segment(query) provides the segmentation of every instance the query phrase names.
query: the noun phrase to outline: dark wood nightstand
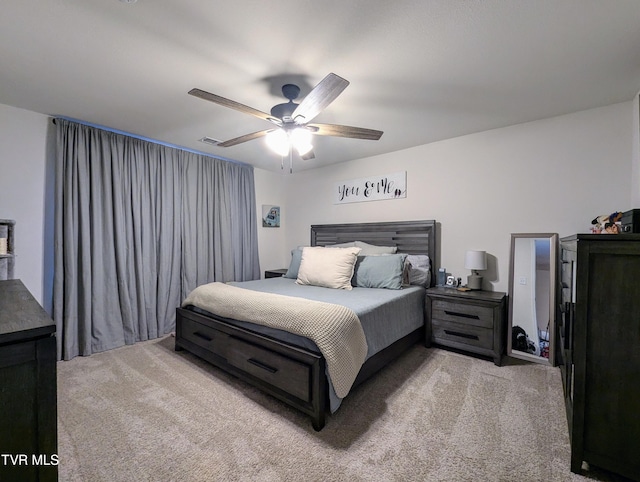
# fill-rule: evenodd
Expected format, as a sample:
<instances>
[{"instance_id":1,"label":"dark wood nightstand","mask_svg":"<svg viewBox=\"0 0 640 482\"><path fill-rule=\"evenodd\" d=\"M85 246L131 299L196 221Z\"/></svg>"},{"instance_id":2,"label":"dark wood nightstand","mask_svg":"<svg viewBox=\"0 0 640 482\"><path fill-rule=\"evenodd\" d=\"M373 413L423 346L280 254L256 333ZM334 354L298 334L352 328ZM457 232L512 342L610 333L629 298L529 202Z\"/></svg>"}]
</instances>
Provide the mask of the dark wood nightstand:
<instances>
[{"instance_id":1,"label":"dark wood nightstand","mask_svg":"<svg viewBox=\"0 0 640 482\"><path fill-rule=\"evenodd\" d=\"M506 321L506 294L502 292L478 291L459 291L454 288L435 287L427 290L426 305L426 338L425 343L428 348L433 343L491 357L496 365L500 366L505 347Z\"/></svg>"},{"instance_id":2,"label":"dark wood nightstand","mask_svg":"<svg viewBox=\"0 0 640 482\"><path fill-rule=\"evenodd\" d=\"M287 271L286 267L285 269L278 269L266 270L264 274L265 279L269 278L282 277Z\"/></svg>"}]
</instances>

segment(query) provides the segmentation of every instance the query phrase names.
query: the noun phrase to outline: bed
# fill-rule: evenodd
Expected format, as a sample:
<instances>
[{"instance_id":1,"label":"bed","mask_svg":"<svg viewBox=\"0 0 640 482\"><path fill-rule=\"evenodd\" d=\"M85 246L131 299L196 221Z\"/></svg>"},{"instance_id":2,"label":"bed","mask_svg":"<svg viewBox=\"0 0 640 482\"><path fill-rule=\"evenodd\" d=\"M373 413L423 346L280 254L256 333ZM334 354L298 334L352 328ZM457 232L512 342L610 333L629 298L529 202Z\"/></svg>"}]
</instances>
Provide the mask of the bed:
<instances>
[{"instance_id":1,"label":"bed","mask_svg":"<svg viewBox=\"0 0 640 482\"><path fill-rule=\"evenodd\" d=\"M194 306L177 307L175 350L184 349L279 399L310 416L313 428L318 431L324 427L326 411L336 411L343 399L337 395L331 379L327 374L333 360L325 357L317 344L304 337L249 321L220 315ZM238 283L232 285L262 293L254 295L276 297L282 294L345 305L362 319L362 328L367 338L367 351L365 360L357 372L352 388L360 384L419 341L425 341L424 309L425 289L413 286L398 290L370 288L354 288L350 291L297 285L294 279L273 278L262 280ZM417 221L316 225L311 226L311 247L329 247L357 241L374 246L395 246L398 253L429 256L431 263L428 283L434 286L436 251L436 222L430 221ZM372 326L392 325L396 331L371 337ZM369 310L369 303L374 297L389 302L381 309ZM401 306L417 304L419 315L404 312Z\"/></svg>"}]
</instances>

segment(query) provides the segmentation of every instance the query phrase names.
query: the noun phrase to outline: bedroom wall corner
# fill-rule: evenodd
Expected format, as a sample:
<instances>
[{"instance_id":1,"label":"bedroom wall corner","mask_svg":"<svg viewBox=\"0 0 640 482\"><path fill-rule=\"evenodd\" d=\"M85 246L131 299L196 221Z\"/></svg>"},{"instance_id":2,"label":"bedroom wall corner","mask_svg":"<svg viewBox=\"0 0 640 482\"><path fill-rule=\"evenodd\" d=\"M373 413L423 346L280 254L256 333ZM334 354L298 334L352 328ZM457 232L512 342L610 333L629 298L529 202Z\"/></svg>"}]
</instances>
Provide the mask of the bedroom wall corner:
<instances>
[{"instance_id":1,"label":"bedroom wall corner","mask_svg":"<svg viewBox=\"0 0 640 482\"><path fill-rule=\"evenodd\" d=\"M287 268L290 260L287 250L282 247L286 245L286 234L288 221L286 201L286 176L281 174L268 171L258 168L254 168L254 176L256 195L256 206L258 229L258 240L261 277L264 277L264 271L270 269ZM275 205L280 206L280 220L281 224L280 228L262 227L262 205Z\"/></svg>"},{"instance_id":2,"label":"bedroom wall corner","mask_svg":"<svg viewBox=\"0 0 640 482\"><path fill-rule=\"evenodd\" d=\"M2 104L0 104L0 217L16 220L15 234L16 252L15 277L21 280L27 288L44 307L48 306L43 298L44 282L43 270L44 258L44 230L46 175L47 138L50 121L48 116Z\"/></svg>"}]
</instances>

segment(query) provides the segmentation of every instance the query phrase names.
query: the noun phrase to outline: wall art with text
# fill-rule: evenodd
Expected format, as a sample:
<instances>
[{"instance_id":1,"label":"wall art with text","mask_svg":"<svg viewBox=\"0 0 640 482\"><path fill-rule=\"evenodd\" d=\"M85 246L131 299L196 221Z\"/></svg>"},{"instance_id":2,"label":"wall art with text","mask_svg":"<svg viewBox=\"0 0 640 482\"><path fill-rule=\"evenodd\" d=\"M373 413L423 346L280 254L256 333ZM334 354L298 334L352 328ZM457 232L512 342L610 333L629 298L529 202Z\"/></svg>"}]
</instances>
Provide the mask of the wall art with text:
<instances>
[{"instance_id":1,"label":"wall art with text","mask_svg":"<svg viewBox=\"0 0 640 482\"><path fill-rule=\"evenodd\" d=\"M406 198L407 189L406 186L406 171L402 171L384 175L375 175L367 177L338 182L334 186L334 204L384 200Z\"/></svg>"}]
</instances>

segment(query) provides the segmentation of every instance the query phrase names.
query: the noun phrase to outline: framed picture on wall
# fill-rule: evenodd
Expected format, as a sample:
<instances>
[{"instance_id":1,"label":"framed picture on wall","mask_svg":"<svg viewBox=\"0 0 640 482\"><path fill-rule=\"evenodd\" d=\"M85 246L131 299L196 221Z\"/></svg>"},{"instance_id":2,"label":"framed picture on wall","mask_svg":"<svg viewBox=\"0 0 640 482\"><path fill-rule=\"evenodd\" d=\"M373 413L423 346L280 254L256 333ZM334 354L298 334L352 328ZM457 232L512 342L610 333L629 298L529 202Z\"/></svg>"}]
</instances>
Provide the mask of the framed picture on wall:
<instances>
[{"instance_id":1,"label":"framed picture on wall","mask_svg":"<svg viewBox=\"0 0 640 482\"><path fill-rule=\"evenodd\" d=\"M280 207L271 205L262 205L262 226L269 228L276 228L280 227Z\"/></svg>"}]
</instances>

